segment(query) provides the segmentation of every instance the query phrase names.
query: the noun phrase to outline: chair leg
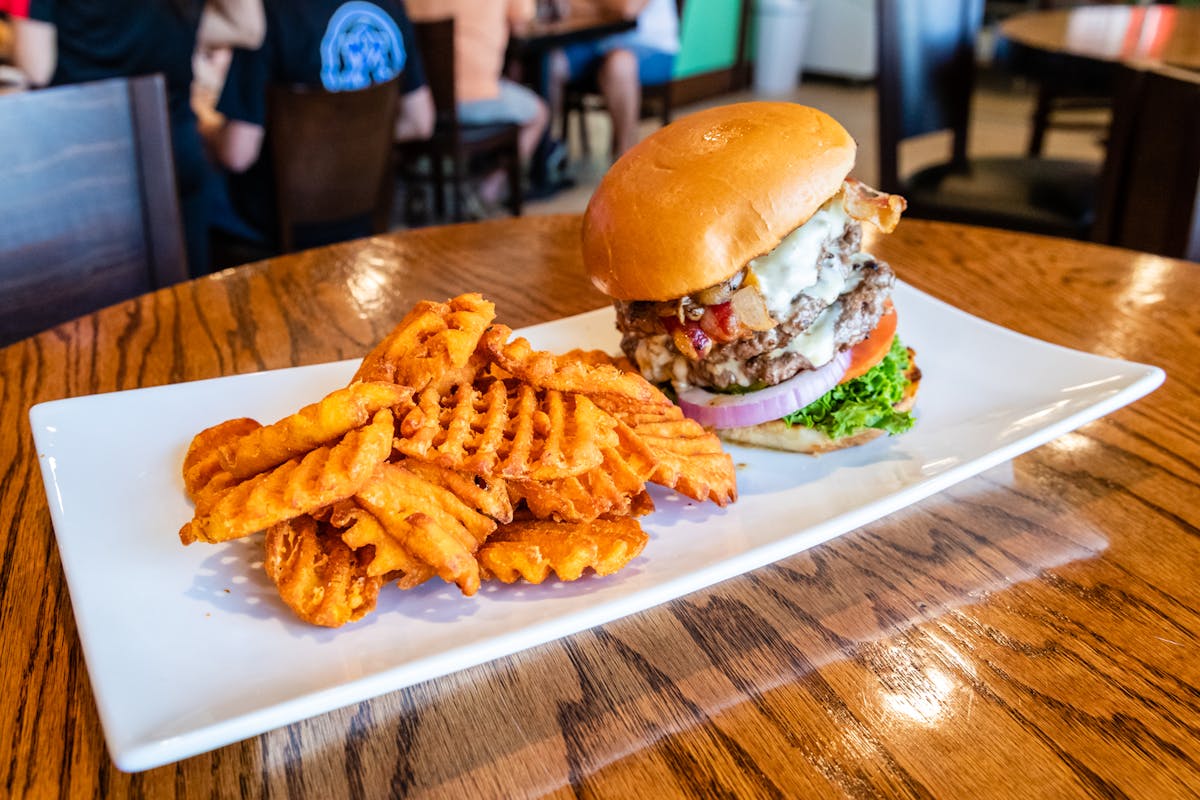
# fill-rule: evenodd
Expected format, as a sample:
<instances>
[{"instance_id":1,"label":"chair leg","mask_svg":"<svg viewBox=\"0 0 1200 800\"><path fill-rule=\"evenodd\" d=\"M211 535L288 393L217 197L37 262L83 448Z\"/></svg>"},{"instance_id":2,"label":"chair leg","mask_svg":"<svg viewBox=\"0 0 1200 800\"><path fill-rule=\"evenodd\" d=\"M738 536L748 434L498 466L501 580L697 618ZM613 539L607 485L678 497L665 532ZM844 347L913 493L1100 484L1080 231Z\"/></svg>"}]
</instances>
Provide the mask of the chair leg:
<instances>
[{"instance_id":1,"label":"chair leg","mask_svg":"<svg viewBox=\"0 0 1200 800\"><path fill-rule=\"evenodd\" d=\"M1053 92L1043 85L1039 87L1035 108L1031 120L1031 132L1027 152L1028 157L1040 157L1043 151L1045 137L1049 122L1053 100Z\"/></svg>"},{"instance_id":2,"label":"chair leg","mask_svg":"<svg viewBox=\"0 0 1200 800\"><path fill-rule=\"evenodd\" d=\"M585 101L581 100L577 108L577 117L580 134L580 138L581 150L584 156L590 156L591 151L587 125L587 110Z\"/></svg>"},{"instance_id":3,"label":"chair leg","mask_svg":"<svg viewBox=\"0 0 1200 800\"><path fill-rule=\"evenodd\" d=\"M564 99L560 113L560 135L559 140L569 147L569 133L570 109Z\"/></svg>"},{"instance_id":4,"label":"chair leg","mask_svg":"<svg viewBox=\"0 0 1200 800\"><path fill-rule=\"evenodd\" d=\"M516 217L521 216L523 203L522 184L522 167L519 148L515 138L509 154L508 161L509 205L512 215Z\"/></svg>"},{"instance_id":5,"label":"chair leg","mask_svg":"<svg viewBox=\"0 0 1200 800\"><path fill-rule=\"evenodd\" d=\"M454 202L453 220L458 223L465 220L464 182L466 173L465 156L460 152L456 152L453 157L451 166L452 170L451 181L453 190Z\"/></svg>"},{"instance_id":6,"label":"chair leg","mask_svg":"<svg viewBox=\"0 0 1200 800\"><path fill-rule=\"evenodd\" d=\"M434 152L429 155L430 165L431 187L434 199L434 210L438 222L445 221L447 213L445 191L445 174L443 156L440 152Z\"/></svg>"},{"instance_id":7,"label":"chair leg","mask_svg":"<svg viewBox=\"0 0 1200 800\"><path fill-rule=\"evenodd\" d=\"M289 216L281 210L277 213L278 221L278 246L281 253L290 253L294 251L294 226Z\"/></svg>"},{"instance_id":8,"label":"chair leg","mask_svg":"<svg viewBox=\"0 0 1200 800\"><path fill-rule=\"evenodd\" d=\"M395 173L390 168L386 173L380 189L380 196L376 209L372 215L372 222L373 232L377 234L387 232L391 227L391 219L394 202L394 194L396 190Z\"/></svg>"}]
</instances>

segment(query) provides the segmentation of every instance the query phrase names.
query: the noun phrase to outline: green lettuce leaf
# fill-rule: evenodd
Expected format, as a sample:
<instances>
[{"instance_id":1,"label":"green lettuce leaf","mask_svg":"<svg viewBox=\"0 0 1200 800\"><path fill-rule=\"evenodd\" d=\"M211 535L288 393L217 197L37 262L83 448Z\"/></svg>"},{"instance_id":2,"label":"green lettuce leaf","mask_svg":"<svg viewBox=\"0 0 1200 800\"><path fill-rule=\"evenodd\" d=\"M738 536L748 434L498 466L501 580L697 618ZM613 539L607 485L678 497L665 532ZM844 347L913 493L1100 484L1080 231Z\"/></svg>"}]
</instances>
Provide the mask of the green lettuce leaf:
<instances>
[{"instance_id":1,"label":"green lettuce leaf","mask_svg":"<svg viewBox=\"0 0 1200 800\"><path fill-rule=\"evenodd\" d=\"M806 407L782 418L788 426L800 425L821 431L834 440L857 433L866 428L877 428L893 435L905 432L913 426L915 419L910 412L898 412L892 407L900 401L909 382L905 374L911 364L907 350L897 337L893 339L889 352L880 363L861 376L836 387Z\"/></svg>"}]
</instances>

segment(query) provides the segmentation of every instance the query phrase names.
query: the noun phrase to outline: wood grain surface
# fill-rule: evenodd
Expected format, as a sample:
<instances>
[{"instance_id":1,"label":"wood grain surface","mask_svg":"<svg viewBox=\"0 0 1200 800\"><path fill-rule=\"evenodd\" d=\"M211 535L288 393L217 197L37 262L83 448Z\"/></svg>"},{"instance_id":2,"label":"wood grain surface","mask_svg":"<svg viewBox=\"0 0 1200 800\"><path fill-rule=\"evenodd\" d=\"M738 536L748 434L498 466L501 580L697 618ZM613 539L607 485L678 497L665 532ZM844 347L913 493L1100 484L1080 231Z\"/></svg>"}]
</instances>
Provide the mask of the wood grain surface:
<instances>
[{"instance_id":1,"label":"wood grain surface","mask_svg":"<svg viewBox=\"0 0 1200 800\"><path fill-rule=\"evenodd\" d=\"M603 306L580 272L577 217L542 217L400 233L269 261L201 279L121 304L0 351L0 532L0 795L15 797L782 797L1179 797L1200 794L1200 425L1195 417L1200 386L1200 265L1045 238L912 220L870 246L908 282L983 319L1069 347L1161 365L1169 377L1155 394L916 505L794 557L625 619L142 774L119 773L105 751L53 534L26 412L44 400L354 357L363 354L416 301L480 289L497 302L501 320L515 327Z\"/></svg>"}]
</instances>

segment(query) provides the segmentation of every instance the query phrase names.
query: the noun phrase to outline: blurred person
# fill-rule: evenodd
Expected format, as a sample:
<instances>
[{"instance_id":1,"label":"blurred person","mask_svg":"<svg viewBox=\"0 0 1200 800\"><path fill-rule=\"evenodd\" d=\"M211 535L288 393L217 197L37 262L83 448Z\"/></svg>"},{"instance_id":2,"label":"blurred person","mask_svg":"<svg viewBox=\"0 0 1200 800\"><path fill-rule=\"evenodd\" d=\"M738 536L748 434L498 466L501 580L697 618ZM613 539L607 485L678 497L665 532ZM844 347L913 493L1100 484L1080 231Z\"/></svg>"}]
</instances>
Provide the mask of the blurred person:
<instances>
[{"instance_id":1,"label":"blurred person","mask_svg":"<svg viewBox=\"0 0 1200 800\"><path fill-rule=\"evenodd\" d=\"M9 6L6 0L0 0L0 94L20 90L27 86L27 79L23 72L12 66L13 50L13 32L8 13L5 9Z\"/></svg>"},{"instance_id":2,"label":"blurred person","mask_svg":"<svg viewBox=\"0 0 1200 800\"><path fill-rule=\"evenodd\" d=\"M216 109L222 121L208 132L209 143L219 162L229 170L230 195L235 209L259 241L274 247L275 227L274 185L269 154L265 150L268 87L274 83L323 87L330 91L353 91L401 76L399 108L394 135L398 141L430 137L435 121L434 105L405 5L399 0L265 0L266 32L262 46L256 50L234 49ZM370 233L366 221L352 221L347 224L298 232L298 242L305 247Z\"/></svg>"},{"instance_id":3,"label":"blurred person","mask_svg":"<svg viewBox=\"0 0 1200 800\"><path fill-rule=\"evenodd\" d=\"M433 21L450 17L455 21L455 74L459 121L466 125L512 123L519 124L518 145L522 163L529 164L550 119L546 102L533 90L503 76L507 46L511 27L528 23L536 13L535 0L409 0L409 9L415 21ZM507 181L504 169L498 168L482 178L478 189L479 199L490 206L501 202Z\"/></svg>"},{"instance_id":4,"label":"blurred person","mask_svg":"<svg viewBox=\"0 0 1200 800\"><path fill-rule=\"evenodd\" d=\"M563 89L568 82L595 77L613 126L612 155L614 160L637 143L643 85L656 85L671 80L676 56L680 48L677 0L593 0L598 6L628 18L636 16L637 24L633 30L590 41L574 43L550 54L547 70L549 77L547 93L554 114L562 114Z\"/></svg>"},{"instance_id":5,"label":"blurred person","mask_svg":"<svg viewBox=\"0 0 1200 800\"><path fill-rule=\"evenodd\" d=\"M209 205L218 180L206 156L190 101L193 51L199 46L258 46L262 39L265 21L260 0L111 0L102 4L85 0L0 0L0 9L12 14L14 26L14 63L35 87L162 73L165 81L176 178L190 273L201 274L208 270Z\"/></svg>"},{"instance_id":6,"label":"blurred person","mask_svg":"<svg viewBox=\"0 0 1200 800\"><path fill-rule=\"evenodd\" d=\"M7 63L11 61L12 55L13 35L10 21L5 0L0 0L0 63Z\"/></svg>"}]
</instances>

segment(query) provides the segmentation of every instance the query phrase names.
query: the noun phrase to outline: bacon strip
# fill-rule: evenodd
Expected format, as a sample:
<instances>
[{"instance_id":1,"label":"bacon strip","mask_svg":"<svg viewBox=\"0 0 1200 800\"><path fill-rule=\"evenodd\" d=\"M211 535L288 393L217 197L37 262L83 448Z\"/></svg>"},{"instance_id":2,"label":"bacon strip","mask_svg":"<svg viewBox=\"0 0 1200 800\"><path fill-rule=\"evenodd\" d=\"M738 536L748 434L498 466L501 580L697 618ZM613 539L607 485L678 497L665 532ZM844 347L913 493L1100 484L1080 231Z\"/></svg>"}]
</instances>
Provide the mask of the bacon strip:
<instances>
[{"instance_id":1,"label":"bacon strip","mask_svg":"<svg viewBox=\"0 0 1200 800\"><path fill-rule=\"evenodd\" d=\"M907 205L906 200L900 196L879 191L855 179L847 179L842 185L843 205L848 215L861 222L870 222L885 233L891 233L899 222L900 217Z\"/></svg>"}]
</instances>

